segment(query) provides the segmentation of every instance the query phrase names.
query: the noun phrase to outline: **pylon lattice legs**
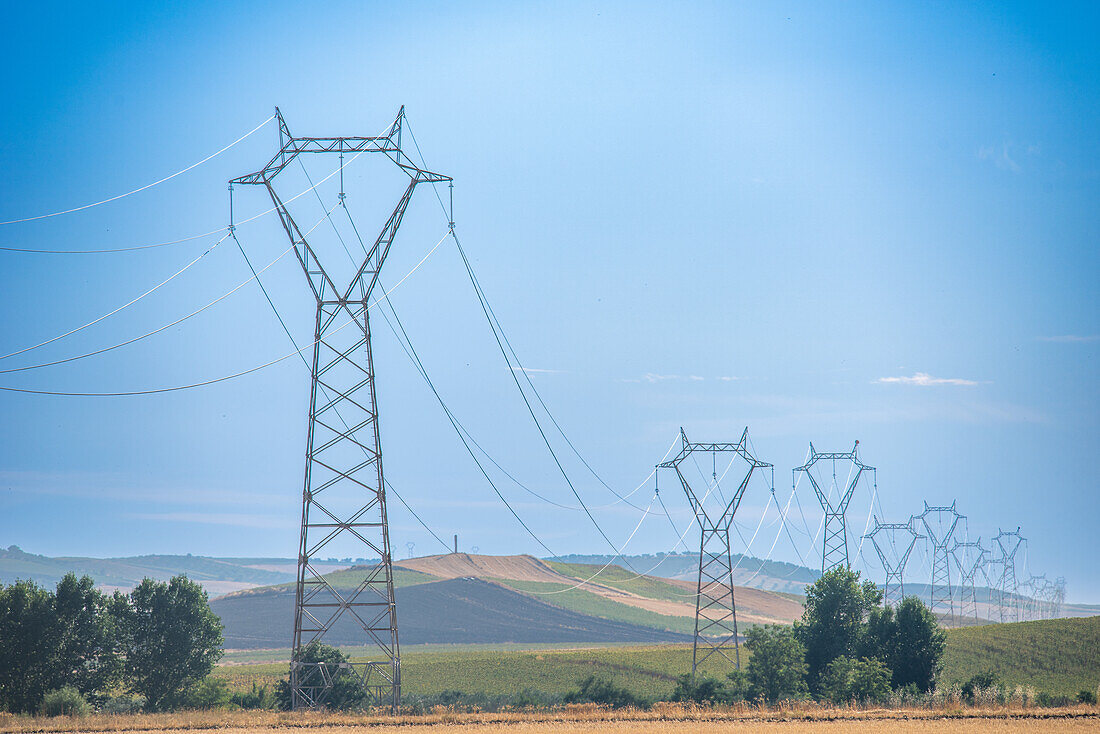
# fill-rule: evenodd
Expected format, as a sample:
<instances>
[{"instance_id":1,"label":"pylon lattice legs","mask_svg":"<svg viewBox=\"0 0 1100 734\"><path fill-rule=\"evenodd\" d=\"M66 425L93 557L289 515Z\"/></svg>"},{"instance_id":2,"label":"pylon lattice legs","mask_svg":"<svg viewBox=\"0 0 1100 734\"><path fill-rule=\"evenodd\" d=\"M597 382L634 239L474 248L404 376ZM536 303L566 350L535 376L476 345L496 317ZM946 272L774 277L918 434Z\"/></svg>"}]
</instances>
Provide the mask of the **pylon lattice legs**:
<instances>
[{"instance_id":1,"label":"pylon lattice legs","mask_svg":"<svg viewBox=\"0 0 1100 734\"><path fill-rule=\"evenodd\" d=\"M291 670L293 708L313 708L339 702L329 700L345 676L356 682L374 705L397 706L400 695L400 673L397 625L369 324L365 303L321 302L318 307L314 349L296 605L295 633ZM312 641L322 641L334 631L346 630L374 645L374 653L367 662L339 665L302 661L303 650ZM334 586L314 563L322 553L344 555L352 548L375 560L352 569L354 585Z\"/></svg>"},{"instance_id":2,"label":"pylon lattice legs","mask_svg":"<svg viewBox=\"0 0 1100 734\"><path fill-rule=\"evenodd\" d=\"M847 569L849 566L849 562L845 514L841 513L826 513L823 546L823 563L822 572L827 572L839 567Z\"/></svg>"},{"instance_id":3,"label":"pylon lattice legs","mask_svg":"<svg viewBox=\"0 0 1100 734\"><path fill-rule=\"evenodd\" d=\"M728 528L704 528L702 532L696 602L696 620L694 640L692 673L694 677L698 666L716 653L740 668L739 646ZM733 648L733 659L729 656L731 644Z\"/></svg>"},{"instance_id":4,"label":"pylon lattice legs","mask_svg":"<svg viewBox=\"0 0 1100 734\"><path fill-rule=\"evenodd\" d=\"M930 608L933 613L952 615L954 611L952 590L950 580L950 570L948 550L945 545L938 545L933 547L932 566L932 575L930 593Z\"/></svg>"}]
</instances>

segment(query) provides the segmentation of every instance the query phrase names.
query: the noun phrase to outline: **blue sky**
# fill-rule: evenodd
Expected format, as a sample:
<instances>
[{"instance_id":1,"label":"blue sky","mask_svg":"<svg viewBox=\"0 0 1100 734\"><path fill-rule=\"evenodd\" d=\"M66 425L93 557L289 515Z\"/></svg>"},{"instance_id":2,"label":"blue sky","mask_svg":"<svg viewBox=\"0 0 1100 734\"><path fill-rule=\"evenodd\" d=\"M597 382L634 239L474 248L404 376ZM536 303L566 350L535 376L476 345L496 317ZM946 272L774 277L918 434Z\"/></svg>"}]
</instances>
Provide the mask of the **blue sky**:
<instances>
[{"instance_id":1,"label":"blue sky","mask_svg":"<svg viewBox=\"0 0 1100 734\"><path fill-rule=\"evenodd\" d=\"M1099 307L1100 89L1097 11L1092 4L695 4L328 4L323 11L281 3L41 4L11 9L1 48L5 115L0 116L0 221L66 209L133 189L195 163L260 124L278 104L296 135L377 134L403 104L430 167L455 177L456 227L498 316L554 415L589 463L611 484L627 492L644 479L683 426L693 440L735 440L747 424L759 457L776 465L776 497L785 504L810 440L821 450L846 450L859 438L863 459L878 468L878 503L889 521L956 498L972 538L1022 526L1029 572L1067 577L1070 600L1100 600L1096 565ZM197 390L146 397L84 398L0 394L0 543L48 554L178 553L294 556L309 380L300 362L288 360L246 377ZM529 419L448 240L391 297L439 391L482 445L522 481L562 503L573 501ZM377 327L375 352L387 477L437 532L485 553L541 552L487 487L389 330ZM0 375L1 385L60 391L112 391L191 383L247 369L287 354L290 344L254 283L197 316L137 344L70 364ZM186 265L217 237L132 253L71 257L0 252L0 351L6 354L51 338L113 310ZM5 247L93 250L164 241L218 229L228 223L227 179L261 168L278 144L271 124L216 158L162 185L92 210L0 228ZM157 292L100 324L31 352L0 360L4 369L74 356L156 329L221 296L250 276L230 239ZM500 490L555 552L607 552L608 546L581 513L546 506L503 479ZM429 189L411 204L384 280L394 284L428 252L447 226ZM297 339L309 343L314 309L297 263L285 256L262 277ZM286 238L270 215L240 228L240 240L259 267L284 252ZM390 501L395 554L436 552L440 548L403 508ZM400 192L373 185L375 169L363 166L355 179L365 193L354 205L372 230ZM677 541L666 518L651 515L641 523L627 550L654 553ZM613 500L557 438L556 445L585 500L598 507ZM640 513L620 505L594 511L616 544L635 530ZM764 483L749 488L738 516L749 536L770 497ZM270 208L260 190L236 192L237 220ZM681 531L690 518L681 492L662 478L663 495ZM862 531L871 499L869 488L853 500L850 524ZM751 553L766 555L777 528L766 516ZM771 553L786 561L813 553L778 541ZM322 208L303 196L301 220L317 221ZM797 495L813 528L813 496L801 484ZM335 188L319 188L326 207L335 203ZM649 504L652 481L632 498Z\"/></svg>"}]
</instances>

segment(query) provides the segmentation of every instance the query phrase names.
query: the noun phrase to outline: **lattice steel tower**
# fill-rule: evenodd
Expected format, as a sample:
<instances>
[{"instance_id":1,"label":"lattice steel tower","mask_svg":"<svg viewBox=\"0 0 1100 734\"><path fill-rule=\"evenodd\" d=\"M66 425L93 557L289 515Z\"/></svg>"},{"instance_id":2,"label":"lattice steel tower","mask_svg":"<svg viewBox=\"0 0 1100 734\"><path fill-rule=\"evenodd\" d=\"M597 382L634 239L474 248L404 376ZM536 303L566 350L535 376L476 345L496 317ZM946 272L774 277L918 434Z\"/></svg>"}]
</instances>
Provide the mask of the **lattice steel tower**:
<instances>
[{"instance_id":1,"label":"lattice steel tower","mask_svg":"<svg viewBox=\"0 0 1100 734\"><path fill-rule=\"evenodd\" d=\"M1019 611L1018 581L1015 570L1015 560L1016 554L1025 540L1021 535L1019 526L1016 531L1007 532L1000 530L994 541L1001 554L997 561L1000 567L997 592L999 609L999 622L1019 621ZM1013 607L1014 613L1009 612L1009 603Z\"/></svg>"},{"instance_id":2,"label":"lattice steel tower","mask_svg":"<svg viewBox=\"0 0 1100 734\"><path fill-rule=\"evenodd\" d=\"M976 592L976 585L975 578L978 572L985 567L989 551L983 548L980 537L975 541L960 542L955 540L950 552L960 572L960 617L964 618L971 617L975 620L979 620Z\"/></svg>"},{"instance_id":3,"label":"lattice steel tower","mask_svg":"<svg viewBox=\"0 0 1100 734\"><path fill-rule=\"evenodd\" d=\"M929 506L925 500L923 512L915 517L922 523L933 549L931 569L932 573L930 588L930 608L933 613L954 615L953 595L950 578L950 563L949 548L959 521L966 517L957 513L955 501L949 506Z\"/></svg>"},{"instance_id":4,"label":"lattice steel tower","mask_svg":"<svg viewBox=\"0 0 1100 734\"><path fill-rule=\"evenodd\" d=\"M371 137L293 137L277 108L281 148L261 171L234 179L230 184L265 186L317 302L311 366L311 383L290 679L293 709L325 707L335 688L347 689L346 679L363 688L372 704L397 708L400 698L401 673L391 547L388 526L368 304L414 190L421 183L449 182L451 178L418 168L401 150L404 107L384 134ZM343 178L344 156L381 153L409 177L407 185L373 243L363 241L363 256L348 273L349 280L337 284L336 262L318 257L286 205L274 187L275 178L296 160L305 167L299 155L339 154L341 180L340 203L344 202ZM340 665L302 660L302 652L312 641L323 641L339 622L341 641L353 637L374 650L367 661ZM355 586L334 587L314 563L321 552L333 553L336 548L344 554L380 559L349 571L357 575Z\"/></svg>"},{"instance_id":5,"label":"lattice steel tower","mask_svg":"<svg viewBox=\"0 0 1100 734\"><path fill-rule=\"evenodd\" d=\"M908 523L881 523L876 516L874 529L864 537L871 540L885 572L886 576L884 588L884 605L896 607L904 597L903 573L908 560L918 538L922 537L914 530L912 517Z\"/></svg>"},{"instance_id":6,"label":"lattice steel tower","mask_svg":"<svg viewBox=\"0 0 1100 734\"><path fill-rule=\"evenodd\" d=\"M805 464L792 470L796 484L798 472L804 472L811 483L825 513L822 565L823 573L838 567L850 568L849 560L845 513L854 491L865 472L870 472L878 483L876 468L862 464L858 456L858 439L849 453L818 453L811 442L809 449L809 458ZM827 484L813 474L818 462L822 462L831 469L831 478ZM838 482L837 463L850 464L848 475L842 486Z\"/></svg>"},{"instance_id":7,"label":"lattice steel tower","mask_svg":"<svg viewBox=\"0 0 1100 734\"><path fill-rule=\"evenodd\" d=\"M757 469L772 468L772 464L759 461L750 452L748 445L748 430L746 426L738 443L690 443L681 428L681 450L673 459L656 465L658 469L673 469L683 488L701 530L692 673L693 679L700 664L717 654L740 669L739 647L729 534L736 511L753 474ZM681 463L698 453L710 454L712 459L719 453L732 453L744 459L747 470L728 502L722 492L716 470L712 471L713 481L701 497L681 471ZM721 501L708 509L707 498L717 490ZM733 645L735 658L730 660L728 648Z\"/></svg>"}]
</instances>

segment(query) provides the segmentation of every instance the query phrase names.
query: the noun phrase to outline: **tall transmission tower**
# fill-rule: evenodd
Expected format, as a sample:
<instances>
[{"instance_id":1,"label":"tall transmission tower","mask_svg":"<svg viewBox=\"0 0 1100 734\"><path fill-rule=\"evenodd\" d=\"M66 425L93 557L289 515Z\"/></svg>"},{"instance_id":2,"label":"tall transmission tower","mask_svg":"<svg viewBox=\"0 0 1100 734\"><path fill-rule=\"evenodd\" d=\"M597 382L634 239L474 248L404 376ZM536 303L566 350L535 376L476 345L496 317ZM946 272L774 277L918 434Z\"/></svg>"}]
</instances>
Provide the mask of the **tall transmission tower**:
<instances>
[{"instance_id":1,"label":"tall transmission tower","mask_svg":"<svg viewBox=\"0 0 1100 734\"><path fill-rule=\"evenodd\" d=\"M849 503L860 480L867 471L874 475L877 486L877 473L875 468L863 464L858 457L858 439L849 453L818 453L811 442L809 449L809 458L805 464L792 470L796 479L799 472L804 472L812 485L825 514L822 562L822 573L838 567L850 568L845 515ZM838 462L841 466L848 465L848 476L840 481L837 472ZM831 475L815 476L818 463L831 470Z\"/></svg>"},{"instance_id":2,"label":"tall transmission tower","mask_svg":"<svg viewBox=\"0 0 1100 734\"><path fill-rule=\"evenodd\" d=\"M315 708L339 702L330 700L335 687L350 679L363 689L372 705L397 707L400 700L401 673L391 547L387 514L368 303L417 184L452 181L449 177L418 168L401 149L404 106L384 134L370 137L294 137L277 107L280 149L260 171L231 180L231 185L262 185L267 190L316 300L307 439L290 678L293 709ZM307 241L284 201L276 191L275 180L296 159L304 169L303 155L339 154L340 204L344 203L343 169L345 156L380 152L408 176L408 184L373 243L364 242L361 260L349 255L353 265L346 281L337 274L336 264ZM364 661L337 665L303 660L303 650L313 641L323 641L339 622L343 640L349 630L374 652ZM351 569L358 576L354 586L333 586L314 562L322 552L354 547L341 555L375 557L379 560Z\"/></svg>"},{"instance_id":3,"label":"tall transmission tower","mask_svg":"<svg viewBox=\"0 0 1100 734\"><path fill-rule=\"evenodd\" d=\"M975 578L978 572L983 569L989 551L983 548L980 537L975 541L960 542L956 540L952 547L950 552L958 568L960 575L959 589L960 593L960 617L967 618L979 619L977 602Z\"/></svg>"},{"instance_id":4,"label":"tall transmission tower","mask_svg":"<svg viewBox=\"0 0 1100 734\"><path fill-rule=\"evenodd\" d=\"M884 605L897 607L904 597L904 586L903 577L904 569L917 540L921 536L913 529L912 517L908 523L881 523L876 515L874 529L864 537L871 540L886 575L884 587Z\"/></svg>"},{"instance_id":5,"label":"tall transmission tower","mask_svg":"<svg viewBox=\"0 0 1100 734\"><path fill-rule=\"evenodd\" d=\"M930 608L933 613L953 615L954 611L953 596L950 577L950 561L949 550L959 520L965 517L957 512L955 501L949 506L929 506L925 500L923 512L915 517L921 521L933 549L931 569L932 573L930 588Z\"/></svg>"},{"instance_id":6,"label":"tall transmission tower","mask_svg":"<svg viewBox=\"0 0 1100 734\"><path fill-rule=\"evenodd\" d=\"M999 574L997 590L1000 622L1013 621L1019 621L1020 614L1018 589L1019 585L1015 568L1015 556L1025 540L1021 535L1019 526L1016 531L1007 532L1000 530L994 541L1000 553L998 560Z\"/></svg>"},{"instance_id":7,"label":"tall transmission tower","mask_svg":"<svg viewBox=\"0 0 1100 734\"><path fill-rule=\"evenodd\" d=\"M747 426L738 443L691 443L681 428L681 451L673 458L657 465L658 469L673 469L683 488L701 531L697 588L692 673L694 679L699 665L715 654L740 668L739 646L729 533L735 514L753 473L758 469L770 468L774 465L757 460L749 450ZM740 455L747 470L728 501L722 492L714 458L721 453L732 453L731 464ZM681 468L681 463L699 453L711 455L713 480L702 495L691 485ZM716 490L721 501L708 506L707 499ZM732 661L728 653L732 644L734 655Z\"/></svg>"},{"instance_id":8,"label":"tall transmission tower","mask_svg":"<svg viewBox=\"0 0 1100 734\"><path fill-rule=\"evenodd\" d=\"M1044 618L1046 615L1042 598L1045 585L1049 583L1046 578L1045 574L1039 575L1032 574L1022 585L1026 590L1024 604L1024 619L1027 621Z\"/></svg>"}]
</instances>

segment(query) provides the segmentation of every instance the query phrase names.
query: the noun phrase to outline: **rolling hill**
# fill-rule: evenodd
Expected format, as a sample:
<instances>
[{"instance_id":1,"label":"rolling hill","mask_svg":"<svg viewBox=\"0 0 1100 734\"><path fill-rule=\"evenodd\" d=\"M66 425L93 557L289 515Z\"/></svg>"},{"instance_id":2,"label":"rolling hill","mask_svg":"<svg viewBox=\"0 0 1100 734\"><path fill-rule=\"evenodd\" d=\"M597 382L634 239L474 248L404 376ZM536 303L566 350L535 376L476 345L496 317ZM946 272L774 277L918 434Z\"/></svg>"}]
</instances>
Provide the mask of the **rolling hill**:
<instances>
[{"instance_id":1,"label":"rolling hill","mask_svg":"<svg viewBox=\"0 0 1100 734\"><path fill-rule=\"evenodd\" d=\"M447 643L666 642L687 640L694 631L694 586L687 582L636 575L616 566L602 567L546 561L529 556L490 556L459 553L403 560L394 568L402 639L405 644ZM228 594L210 603L226 625L227 648L285 647L292 623L294 583L286 583ZM787 623L801 615L801 604L789 596L752 589L737 588L738 616L743 625L774 622ZM337 587L354 587L360 574L353 568L329 573L325 576ZM362 641L350 626L331 632L334 643L351 644ZM447 616L438 617L438 609L448 609Z\"/></svg>"}]
</instances>

